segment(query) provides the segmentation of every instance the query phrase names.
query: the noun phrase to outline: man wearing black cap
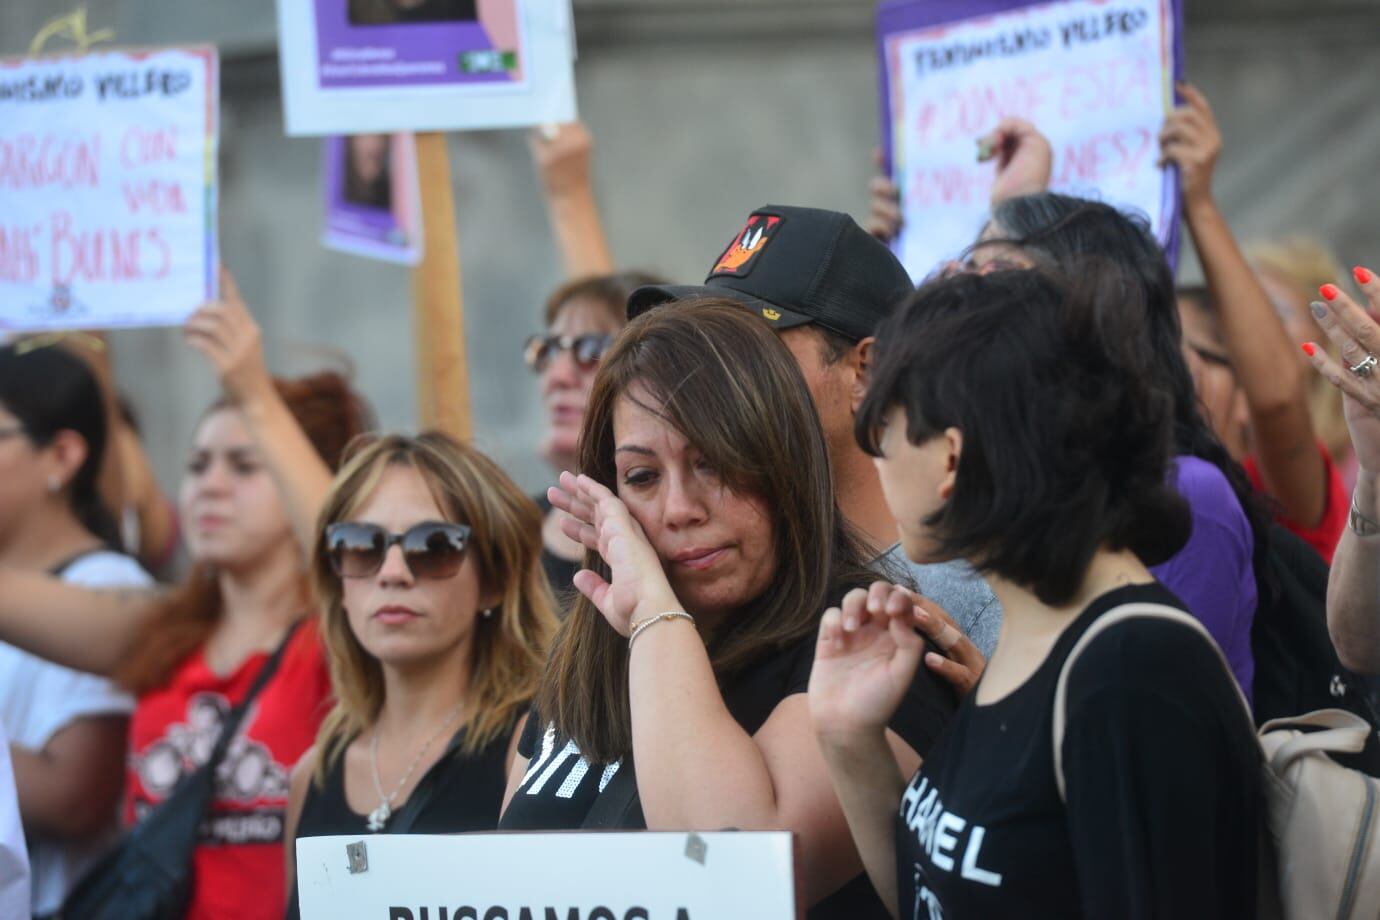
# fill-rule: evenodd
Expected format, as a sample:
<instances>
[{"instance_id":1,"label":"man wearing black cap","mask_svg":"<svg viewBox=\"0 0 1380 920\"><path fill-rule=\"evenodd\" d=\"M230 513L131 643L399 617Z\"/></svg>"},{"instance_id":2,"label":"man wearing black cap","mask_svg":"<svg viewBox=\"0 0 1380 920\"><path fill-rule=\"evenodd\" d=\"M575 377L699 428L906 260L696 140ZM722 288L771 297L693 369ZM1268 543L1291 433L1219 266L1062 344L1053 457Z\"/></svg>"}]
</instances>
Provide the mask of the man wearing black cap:
<instances>
[{"instance_id":1,"label":"man wearing black cap","mask_svg":"<svg viewBox=\"0 0 1380 920\"><path fill-rule=\"evenodd\" d=\"M842 513L879 552L879 567L908 569L921 592L952 615L961 629L986 657L994 649L1001 618L1000 606L987 585L963 562L919 566L906 559L896 541L896 526L885 501L872 459L858 447L853 435L853 414L864 393L874 331L882 319L914 289L907 272L890 250L843 213L816 209L770 205L756 210L716 261L702 286L653 285L635 290L628 302L629 319L661 304L711 295L735 300L770 324L796 357L816 403L833 465L837 498ZM953 679L953 661L936 668ZM953 643L939 638L940 646L949 650Z\"/></svg>"}]
</instances>

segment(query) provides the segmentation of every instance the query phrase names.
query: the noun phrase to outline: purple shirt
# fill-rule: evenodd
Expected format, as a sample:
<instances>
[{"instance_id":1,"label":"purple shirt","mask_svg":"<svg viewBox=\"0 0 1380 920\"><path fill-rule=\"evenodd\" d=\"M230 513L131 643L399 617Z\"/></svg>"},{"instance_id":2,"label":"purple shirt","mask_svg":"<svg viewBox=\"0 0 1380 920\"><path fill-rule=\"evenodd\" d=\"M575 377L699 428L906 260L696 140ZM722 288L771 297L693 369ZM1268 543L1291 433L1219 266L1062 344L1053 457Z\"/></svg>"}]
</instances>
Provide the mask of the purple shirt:
<instances>
[{"instance_id":1,"label":"purple shirt","mask_svg":"<svg viewBox=\"0 0 1380 920\"><path fill-rule=\"evenodd\" d=\"M1254 665L1251 641L1251 630L1257 605L1257 587L1252 565L1253 536L1247 519L1227 479L1217 467L1197 457L1183 456L1176 458L1178 492L1189 502L1192 518L1192 530L1187 544L1167 562L1150 569L1157 579L1179 597L1217 641L1247 699L1251 699Z\"/></svg>"}]
</instances>

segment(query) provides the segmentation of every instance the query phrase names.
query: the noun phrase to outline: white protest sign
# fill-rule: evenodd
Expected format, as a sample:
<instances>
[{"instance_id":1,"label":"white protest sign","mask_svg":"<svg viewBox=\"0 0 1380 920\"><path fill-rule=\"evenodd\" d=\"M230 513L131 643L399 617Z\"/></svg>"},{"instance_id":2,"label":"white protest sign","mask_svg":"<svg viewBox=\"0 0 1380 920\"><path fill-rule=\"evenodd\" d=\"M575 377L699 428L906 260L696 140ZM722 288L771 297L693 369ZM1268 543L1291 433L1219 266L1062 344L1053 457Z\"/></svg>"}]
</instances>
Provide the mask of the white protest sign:
<instances>
[{"instance_id":1,"label":"white protest sign","mask_svg":"<svg viewBox=\"0 0 1380 920\"><path fill-rule=\"evenodd\" d=\"M783 920L795 919L791 834L782 832L658 833L600 833L336 836L299 839L295 848L302 920L507 920ZM351 860L346 847L361 844Z\"/></svg>"},{"instance_id":2,"label":"white protest sign","mask_svg":"<svg viewBox=\"0 0 1380 920\"><path fill-rule=\"evenodd\" d=\"M1158 238L1165 243L1176 221L1176 194L1171 172L1158 167L1158 133L1170 105L1175 35L1172 0L1066 0L1001 11L964 21L884 28L880 37L887 88L893 173L900 190L905 226L894 248L917 281L976 239L988 212L995 162L978 163L976 141L1007 115L1029 119L1050 139L1055 154L1051 190L1094 198L1147 215Z\"/></svg>"},{"instance_id":3,"label":"white protest sign","mask_svg":"<svg viewBox=\"0 0 1380 920\"><path fill-rule=\"evenodd\" d=\"M576 117L573 70L574 32L569 0L278 0L278 31L286 132L290 135L323 135L506 128L573 121Z\"/></svg>"},{"instance_id":4,"label":"white protest sign","mask_svg":"<svg viewBox=\"0 0 1380 920\"><path fill-rule=\"evenodd\" d=\"M0 60L0 331L175 325L216 293L216 164L218 125L218 59L213 47L89 53L83 56Z\"/></svg>"}]
</instances>

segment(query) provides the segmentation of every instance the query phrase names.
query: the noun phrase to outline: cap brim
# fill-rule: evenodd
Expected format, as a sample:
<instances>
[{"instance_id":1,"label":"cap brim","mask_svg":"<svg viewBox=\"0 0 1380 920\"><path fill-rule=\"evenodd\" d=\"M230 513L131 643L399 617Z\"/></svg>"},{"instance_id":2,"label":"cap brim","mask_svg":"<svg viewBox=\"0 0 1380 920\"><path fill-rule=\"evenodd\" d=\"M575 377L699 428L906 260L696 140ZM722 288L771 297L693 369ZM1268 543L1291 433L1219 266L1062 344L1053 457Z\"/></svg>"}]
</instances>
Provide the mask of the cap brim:
<instances>
[{"instance_id":1,"label":"cap brim","mask_svg":"<svg viewBox=\"0 0 1380 920\"><path fill-rule=\"evenodd\" d=\"M637 288L628 299L627 316L631 320L653 308L668 303L700 298L716 298L732 300L760 317L775 329L784 329L815 322L813 318L730 287L711 285L655 285Z\"/></svg>"}]
</instances>

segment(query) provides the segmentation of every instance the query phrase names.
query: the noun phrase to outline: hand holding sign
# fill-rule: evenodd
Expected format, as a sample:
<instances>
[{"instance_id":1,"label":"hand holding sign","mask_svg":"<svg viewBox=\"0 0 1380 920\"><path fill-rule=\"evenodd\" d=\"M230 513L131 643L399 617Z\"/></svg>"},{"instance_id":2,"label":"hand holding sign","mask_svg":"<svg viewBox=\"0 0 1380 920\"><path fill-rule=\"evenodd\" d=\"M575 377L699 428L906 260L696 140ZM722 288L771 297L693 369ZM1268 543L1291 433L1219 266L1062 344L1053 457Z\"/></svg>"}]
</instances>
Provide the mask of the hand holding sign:
<instances>
[{"instance_id":1,"label":"hand holding sign","mask_svg":"<svg viewBox=\"0 0 1380 920\"><path fill-rule=\"evenodd\" d=\"M272 381L265 364L259 327L245 305L231 274L222 267L220 275L222 300L203 305L189 317L184 327L184 336L188 344L207 357L216 371L226 396L233 402L241 405L251 402L272 389Z\"/></svg>"},{"instance_id":2,"label":"hand holding sign","mask_svg":"<svg viewBox=\"0 0 1380 920\"><path fill-rule=\"evenodd\" d=\"M1029 121L1016 117L1006 117L1001 120L992 132L979 140L980 159L996 157L996 176L990 195L990 200L993 205L1010 198L1039 193L1048 189L1053 167L1053 152L1049 140ZM981 156L985 151L989 157Z\"/></svg>"},{"instance_id":3,"label":"hand holding sign","mask_svg":"<svg viewBox=\"0 0 1380 920\"><path fill-rule=\"evenodd\" d=\"M1173 163L1179 166L1185 207L1191 207L1211 200L1211 178L1222 144L1221 134L1210 106L1204 95L1191 85L1181 82L1176 86L1186 103L1177 107L1167 116L1159 137L1161 152L1161 163Z\"/></svg>"}]
</instances>

